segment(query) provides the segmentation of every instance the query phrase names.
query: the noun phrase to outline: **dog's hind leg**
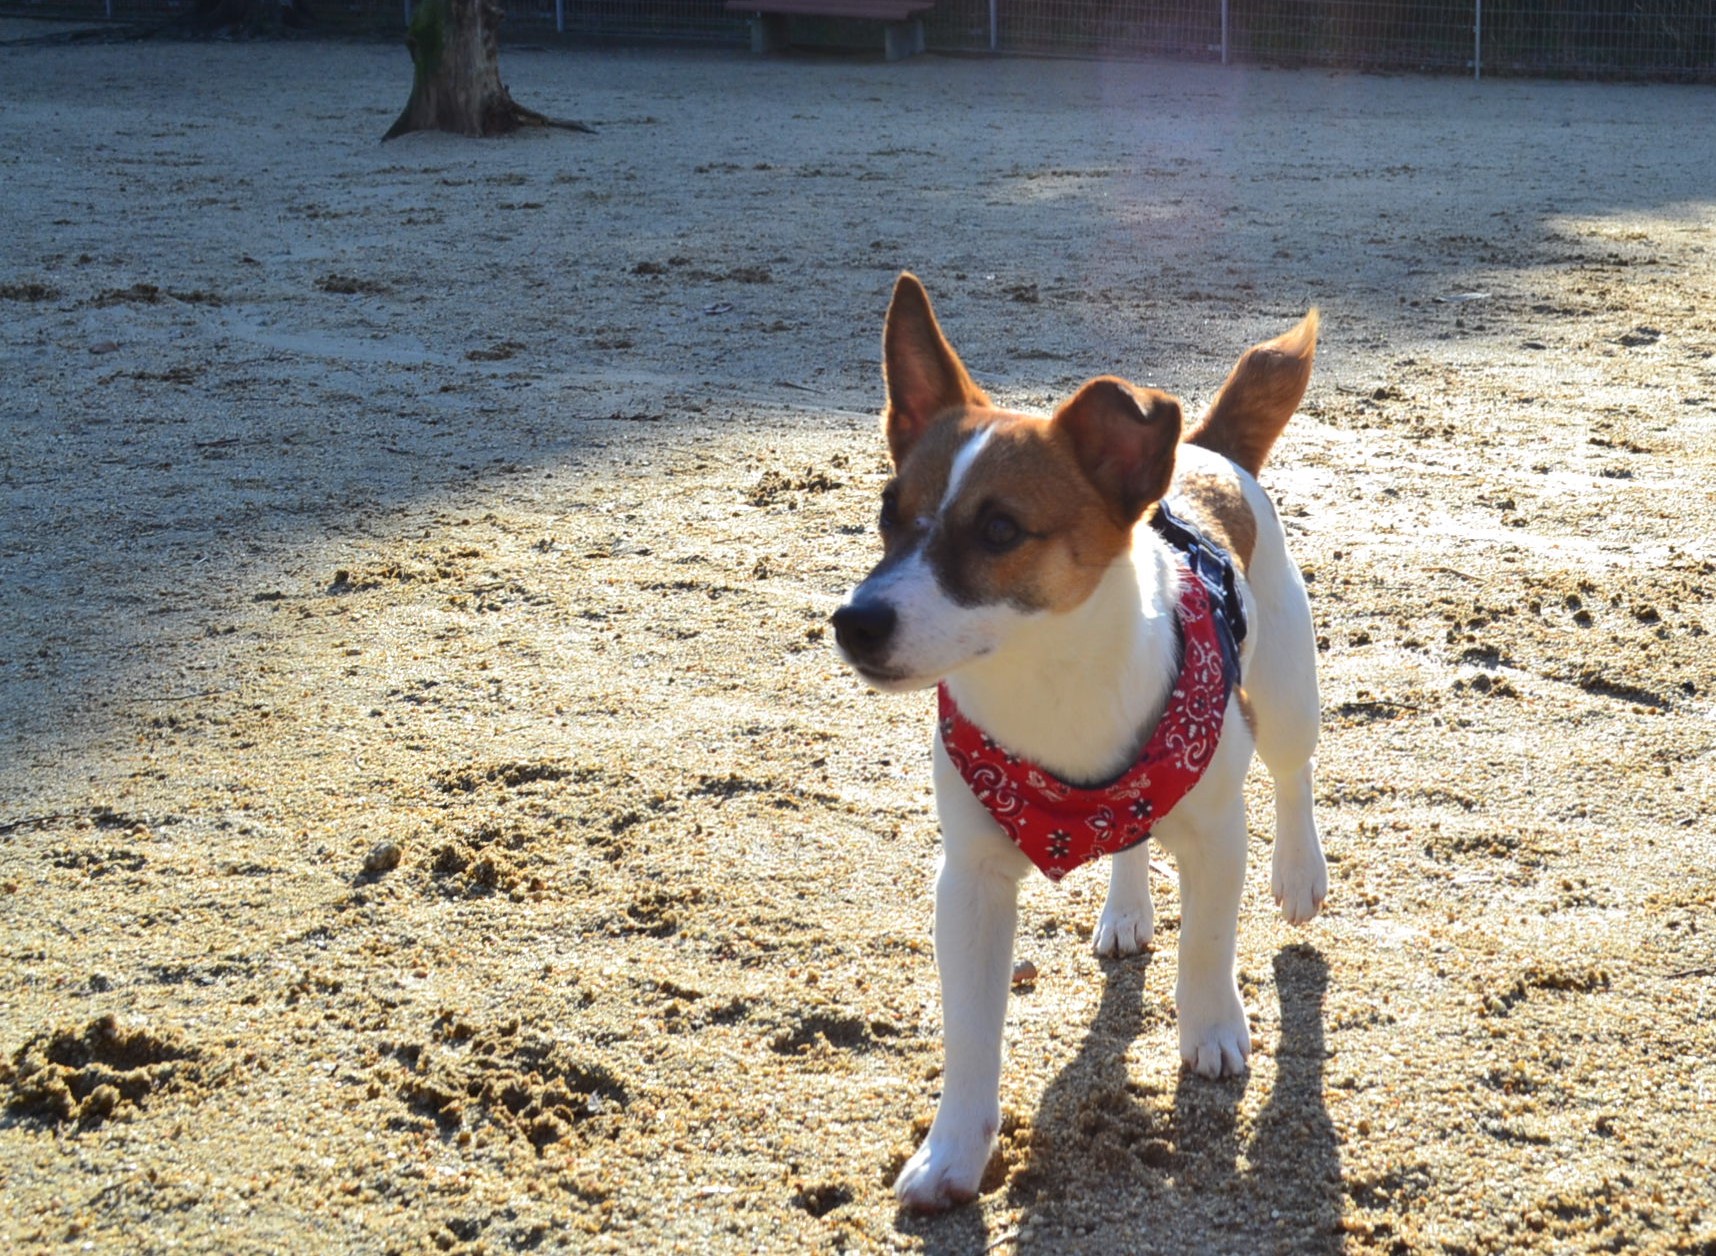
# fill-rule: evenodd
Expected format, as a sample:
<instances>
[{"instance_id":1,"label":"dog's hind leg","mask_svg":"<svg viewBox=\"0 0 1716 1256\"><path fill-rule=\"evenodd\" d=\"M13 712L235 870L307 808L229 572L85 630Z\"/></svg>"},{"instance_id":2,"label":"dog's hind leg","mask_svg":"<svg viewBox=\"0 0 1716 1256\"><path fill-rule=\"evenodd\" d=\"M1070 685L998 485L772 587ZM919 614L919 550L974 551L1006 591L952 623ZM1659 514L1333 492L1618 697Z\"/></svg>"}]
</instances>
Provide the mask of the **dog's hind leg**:
<instances>
[{"instance_id":1,"label":"dog's hind leg","mask_svg":"<svg viewBox=\"0 0 1716 1256\"><path fill-rule=\"evenodd\" d=\"M1285 920L1296 925L1307 923L1319 912L1326 898L1328 883L1326 861L1315 825L1312 806L1313 775L1311 763L1307 760L1295 772L1283 773L1270 768L1275 790L1276 840L1271 863L1271 890Z\"/></svg>"},{"instance_id":2,"label":"dog's hind leg","mask_svg":"<svg viewBox=\"0 0 1716 1256\"><path fill-rule=\"evenodd\" d=\"M1257 611L1256 647L1245 671L1245 689L1254 713L1256 748L1274 783L1276 820L1271 879L1273 895L1288 923L1303 925L1315 916L1325 900L1328 883L1326 863L1313 812L1313 756L1317 745L1320 720L1314 625L1301 575L1286 550L1278 520L1260 491L1254 497L1267 512L1248 576Z\"/></svg>"},{"instance_id":3,"label":"dog's hind leg","mask_svg":"<svg viewBox=\"0 0 1716 1256\"><path fill-rule=\"evenodd\" d=\"M1147 842L1141 843L1112 857L1109 890L1094 938L1093 950L1098 956L1123 957L1150 949L1154 923L1149 877L1149 850Z\"/></svg>"}]
</instances>

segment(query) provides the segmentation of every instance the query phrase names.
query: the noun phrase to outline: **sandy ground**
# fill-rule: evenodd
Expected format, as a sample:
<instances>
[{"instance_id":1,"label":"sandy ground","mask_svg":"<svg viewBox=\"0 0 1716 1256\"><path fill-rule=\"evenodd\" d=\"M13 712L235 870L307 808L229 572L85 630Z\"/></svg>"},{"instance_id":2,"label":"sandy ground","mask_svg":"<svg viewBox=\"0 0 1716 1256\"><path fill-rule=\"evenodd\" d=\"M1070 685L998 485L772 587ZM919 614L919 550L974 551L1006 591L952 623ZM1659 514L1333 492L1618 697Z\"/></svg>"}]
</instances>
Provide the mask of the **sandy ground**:
<instances>
[{"instance_id":1,"label":"sandy ground","mask_svg":"<svg viewBox=\"0 0 1716 1256\"><path fill-rule=\"evenodd\" d=\"M1708 89L1423 80L1195 66L508 50L502 67L520 101L599 128L486 143L423 135L379 145L409 77L396 47L297 43L0 49L0 589L0 1249L247 1251L1716 1252L1716 837L1716 604L1716 118ZM1000 402L1039 410L1105 370L1205 400L1238 351L1320 304L1325 345L1308 398L1266 476L1312 583L1327 718L1318 801L1334 879L1326 915L1292 931L1269 904L1265 782L1252 780L1254 852L1239 950L1258 1052L1244 1081L1185 1079L1173 1044L1175 887L1158 877L1159 953L1123 963L1088 955L1103 874L1026 886L1018 951L1040 971L1009 1009L1005 1139L980 1204L936 1220L898 1215L887 1184L933 1111L940 1057L928 903L938 836L929 810L929 698L868 695L834 658L824 616L875 557L879 319L899 267L925 276L952 338Z\"/></svg>"}]
</instances>

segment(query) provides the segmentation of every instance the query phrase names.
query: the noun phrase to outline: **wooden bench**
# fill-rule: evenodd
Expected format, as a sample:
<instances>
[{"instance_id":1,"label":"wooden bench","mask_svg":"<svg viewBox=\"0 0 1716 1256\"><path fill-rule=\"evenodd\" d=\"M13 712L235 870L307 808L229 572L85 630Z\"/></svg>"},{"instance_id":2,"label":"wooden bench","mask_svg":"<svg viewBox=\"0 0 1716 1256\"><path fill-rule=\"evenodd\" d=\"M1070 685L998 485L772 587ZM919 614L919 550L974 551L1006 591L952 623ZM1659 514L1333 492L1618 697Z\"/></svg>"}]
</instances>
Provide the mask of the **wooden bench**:
<instances>
[{"instance_id":1,"label":"wooden bench","mask_svg":"<svg viewBox=\"0 0 1716 1256\"><path fill-rule=\"evenodd\" d=\"M888 60L893 61L924 51L924 36L921 15L932 7L934 0L726 0L726 11L751 14L752 50L757 53L783 52L787 45L787 19L792 16L878 20L884 23L884 51Z\"/></svg>"}]
</instances>

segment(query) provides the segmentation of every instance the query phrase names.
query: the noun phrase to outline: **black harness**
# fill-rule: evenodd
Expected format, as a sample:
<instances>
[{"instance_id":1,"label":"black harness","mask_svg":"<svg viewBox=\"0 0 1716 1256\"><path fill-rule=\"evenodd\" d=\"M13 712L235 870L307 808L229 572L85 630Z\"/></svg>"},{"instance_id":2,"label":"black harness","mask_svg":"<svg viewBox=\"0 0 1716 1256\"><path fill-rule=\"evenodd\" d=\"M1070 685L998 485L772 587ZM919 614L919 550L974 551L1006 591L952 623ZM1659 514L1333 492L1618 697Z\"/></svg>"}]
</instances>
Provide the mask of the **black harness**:
<instances>
[{"instance_id":1,"label":"black harness","mask_svg":"<svg viewBox=\"0 0 1716 1256\"><path fill-rule=\"evenodd\" d=\"M1224 669L1230 688L1240 683L1239 648L1247 634L1246 618L1232 559L1193 524L1173 513L1165 502L1158 502L1149 526L1179 555L1191 572L1208 591L1223 656Z\"/></svg>"}]
</instances>

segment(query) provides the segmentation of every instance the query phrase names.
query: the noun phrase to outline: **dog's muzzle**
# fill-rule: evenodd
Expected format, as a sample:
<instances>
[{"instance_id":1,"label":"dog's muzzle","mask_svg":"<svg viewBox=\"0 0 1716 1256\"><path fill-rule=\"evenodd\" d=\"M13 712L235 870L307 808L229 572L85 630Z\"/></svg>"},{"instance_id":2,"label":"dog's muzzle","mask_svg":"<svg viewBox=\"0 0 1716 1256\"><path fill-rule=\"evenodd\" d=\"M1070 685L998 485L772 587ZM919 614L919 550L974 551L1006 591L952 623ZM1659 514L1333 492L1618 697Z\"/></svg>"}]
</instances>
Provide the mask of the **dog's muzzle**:
<instances>
[{"instance_id":1,"label":"dog's muzzle","mask_svg":"<svg viewBox=\"0 0 1716 1256\"><path fill-rule=\"evenodd\" d=\"M898 619L895 608L889 603L876 598L847 603L834 612L831 620L839 647L855 665L873 667L883 662L886 658Z\"/></svg>"}]
</instances>

